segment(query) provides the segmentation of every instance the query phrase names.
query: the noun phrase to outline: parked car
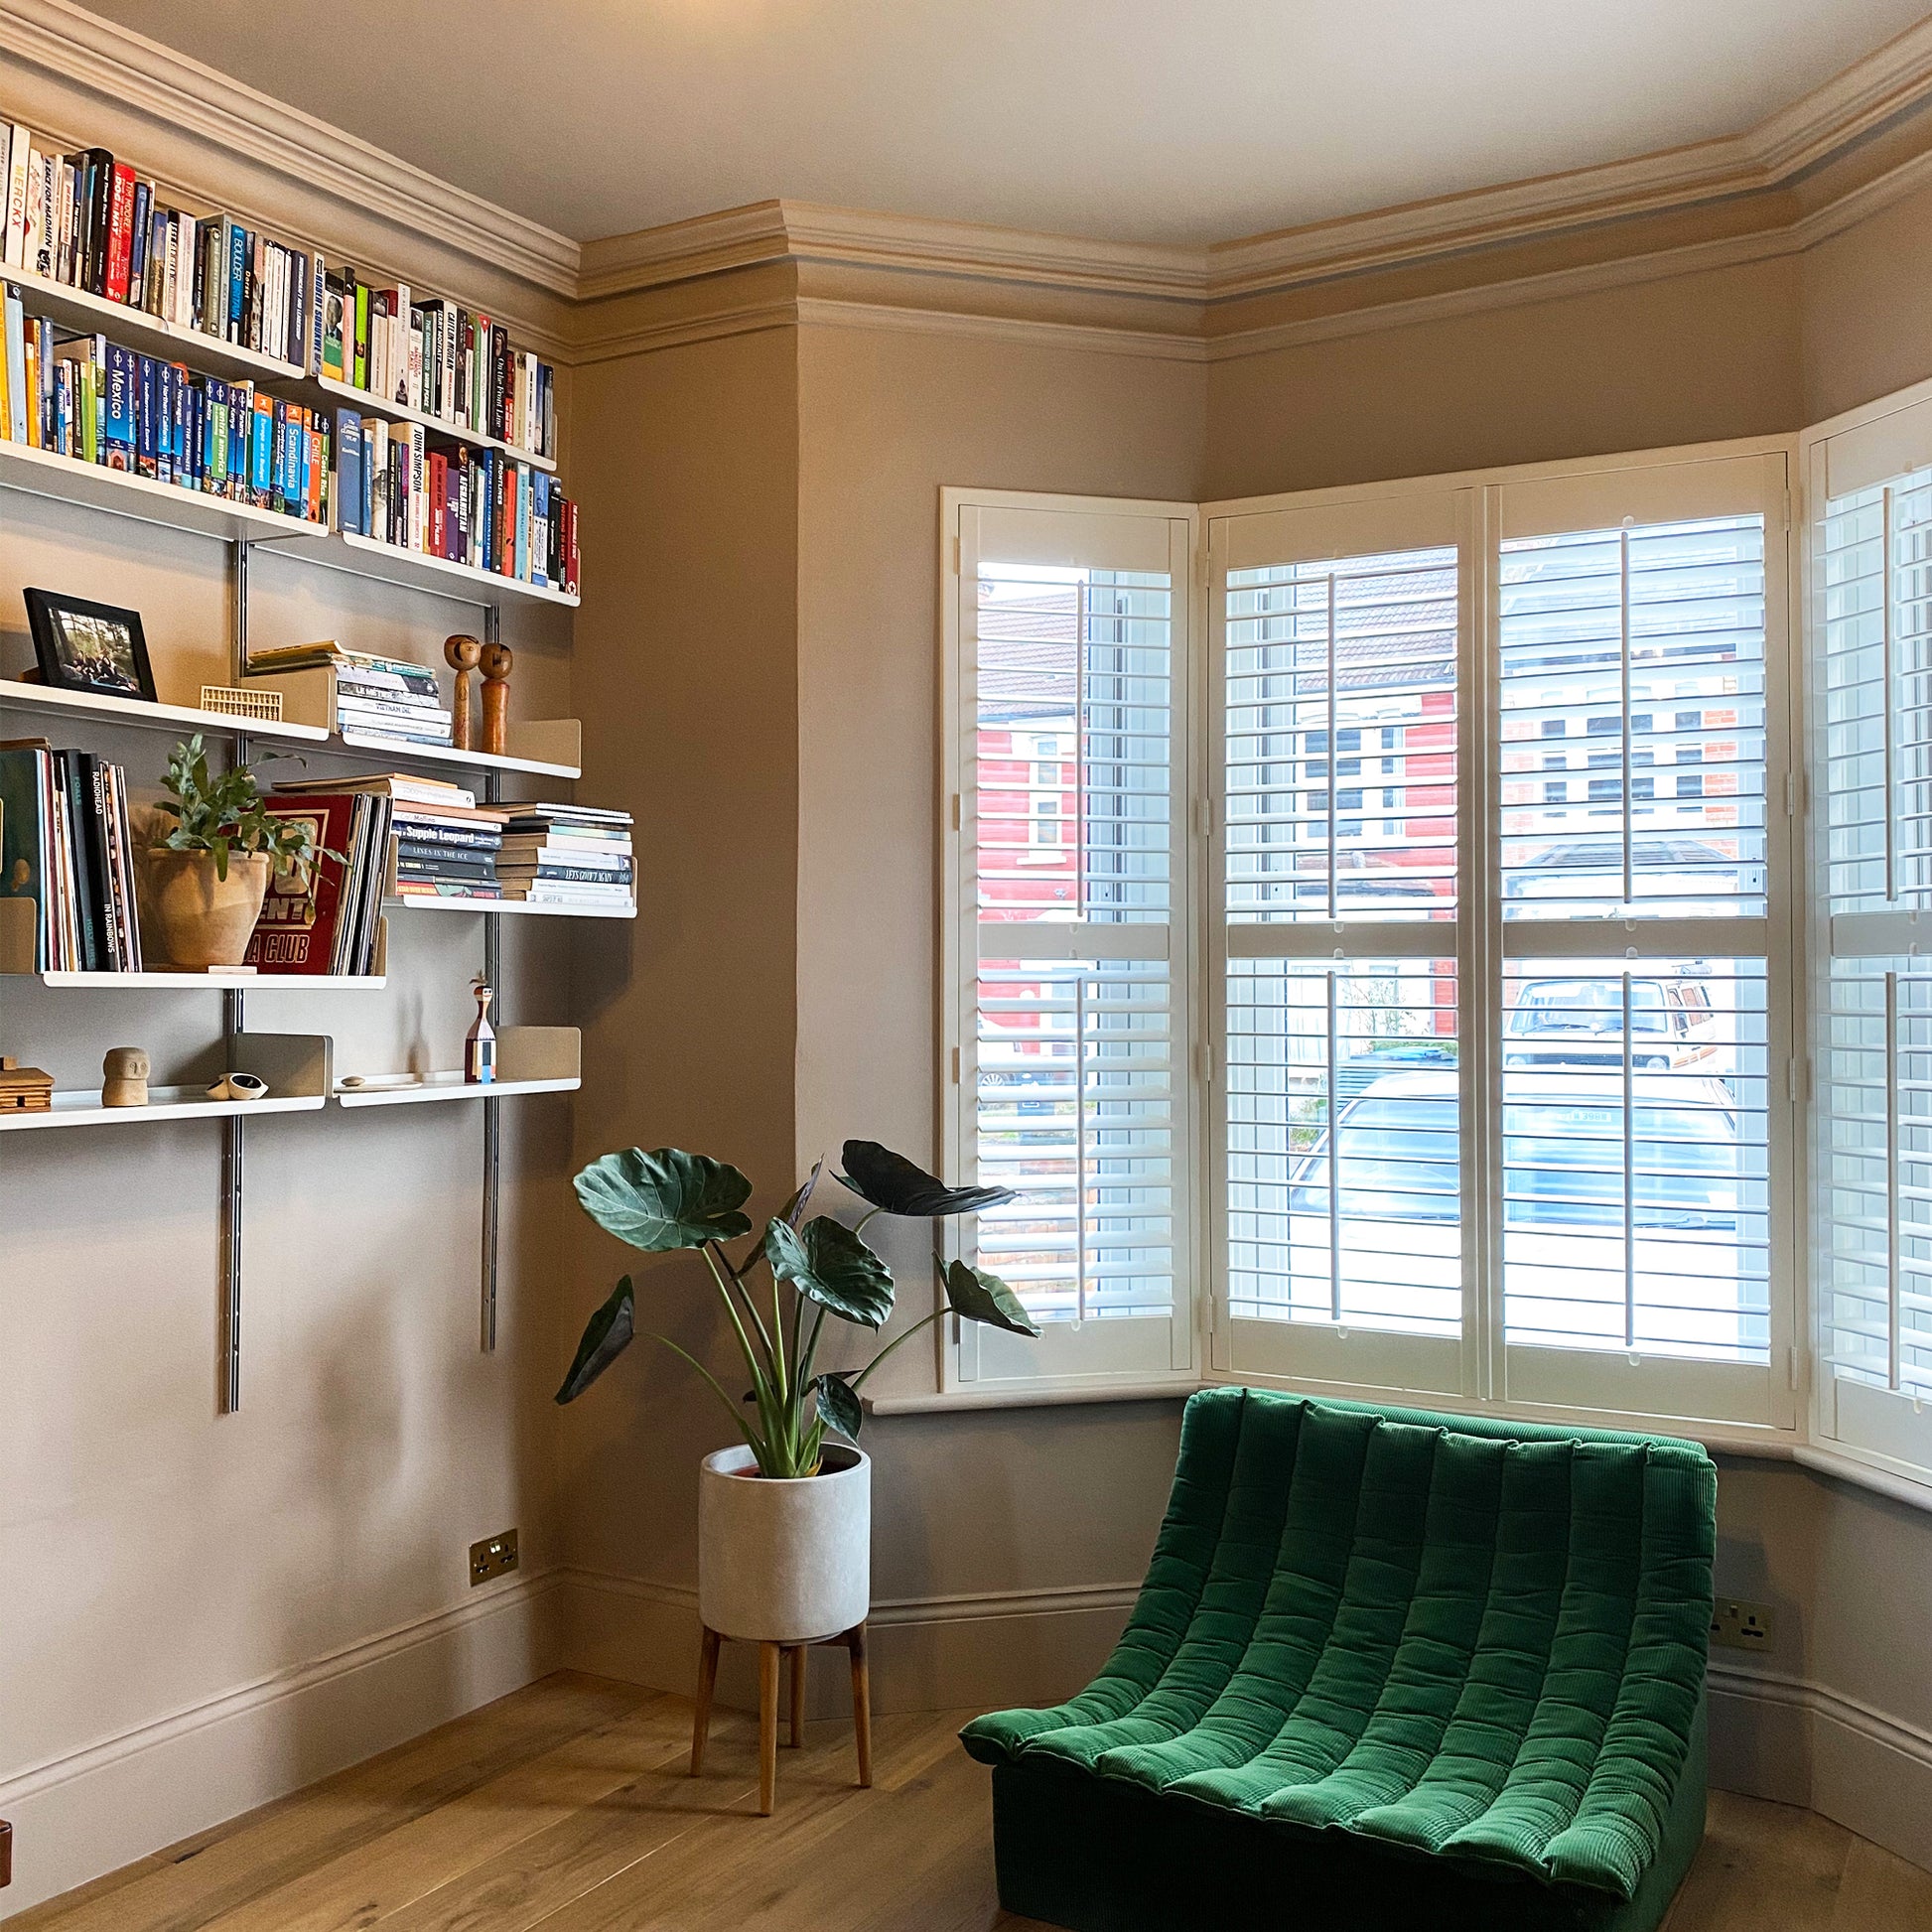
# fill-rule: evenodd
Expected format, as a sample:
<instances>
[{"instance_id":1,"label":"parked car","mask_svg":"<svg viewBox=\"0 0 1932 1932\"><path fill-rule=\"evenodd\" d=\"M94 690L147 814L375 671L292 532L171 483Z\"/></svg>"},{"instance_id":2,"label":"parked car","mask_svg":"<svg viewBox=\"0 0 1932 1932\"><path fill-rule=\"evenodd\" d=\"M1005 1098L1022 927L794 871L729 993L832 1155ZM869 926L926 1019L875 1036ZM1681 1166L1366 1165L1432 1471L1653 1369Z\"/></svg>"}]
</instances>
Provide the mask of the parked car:
<instances>
[{"instance_id":1,"label":"parked car","mask_svg":"<svg viewBox=\"0 0 1932 1932\"><path fill-rule=\"evenodd\" d=\"M1623 983L1620 975L1536 979L1515 984L1504 1028L1504 1066L1621 1067L1625 1055ZM1723 1041L1707 986L1696 976L1632 977L1629 989L1630 1059L1636 1069L1664 1071L1704 1062L1714 1072Z\"/></svg>"},{"instance_id":2,"label":"parked car","mask_svg":"<svg viewBox=\"0 0 1932 1932\"><path fill-rule=\"evenodd\" d=\"M1735 911L1739 900L1763 896L1766 890L1764 865L1744 862L1712 842L1686 837L1640 836L1630 842L1631 889L1637 899L1671 898L1674 916L1724 916ZM1624 848L1617 838L1586 838L1555 842L1506 867L1503 887L1506 917L1531 916L1523 901L1624 903Z\"/></svg>"},{"instance_id":3,"label":"parked car","mask_svg":"<svg viewBox=\"0 0 1932 1932\"><path fill-rule=\"evenodd\" d=\"M1710 1357L1731 1355L1763 1338L1768 1201L1763 1151L1746 1139L1735 1103L1724 1081L1698 1074L1635 1075L1627 1140L1620 1073L1506 1072L1502 1083L1503 1240L1512 1325L1569 1345L1623 1347L1626 1279L1635 1292L1643 1346ZM1323 1284L1338 1249L1347 1302L1372 1325L1417 1326L1440 1313L1446 1283L1460 1278L1460 1143L1455 1075L1440 1071L1390 1075L1344 1105L1332 1134L1340 1149L1340 1182L1330 1223L1330 1133L1295 1166L1276 1241L1294 1277ZM1625 1253L1625 1173L1630 1173L1629 1254Z\"/></svg>"}]
</instances>

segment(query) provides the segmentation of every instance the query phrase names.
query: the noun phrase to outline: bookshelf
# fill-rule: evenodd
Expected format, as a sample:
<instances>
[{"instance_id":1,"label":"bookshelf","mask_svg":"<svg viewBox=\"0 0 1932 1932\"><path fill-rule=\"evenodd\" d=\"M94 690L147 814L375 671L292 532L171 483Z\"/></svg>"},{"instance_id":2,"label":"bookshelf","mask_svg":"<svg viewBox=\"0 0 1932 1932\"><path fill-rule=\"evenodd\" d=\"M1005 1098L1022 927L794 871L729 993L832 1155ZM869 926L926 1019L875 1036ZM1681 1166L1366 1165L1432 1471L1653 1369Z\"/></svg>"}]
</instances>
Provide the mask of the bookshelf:
<instances>
[{"instance_id":1,"label":"bookshelf","mask_svg":"<svg viewBox=\"0 0 1932 1932\"><path fill-rule=\"evenodd\" d=\"M355 978L284 974L49 972L34 970L34 907L25 900L0 900L0 1011L9 985L31 984L67 995L222 996L216 1057L234 1070L260 1071L271 1091L259 1102L217 1101L192 1085L155 1085L144 1108L105 1109L96 1090L57 1091L49 1111L0 1117L0 1134L216 1120L224 1138L219 1195L225 1408L240 1408L246 1118L482 1101L481 1347L492 1350L496 1332L501 1100L574 1092L581 1086L581 1039L575 1028L500 1028L497 1081L473 1087L457 1073L368 1070L352 1088L335 1078L331 1035L263 1035L247 1027L249 995L384 993L390 921L381 922L375 973ZM578 596L348 531L0 437L0 488L219 543L229 552L233 593L229 682L241 685L248 660L249 557L256 552L479 609L485 642L499 640L501 609L512 604L578 608ZM575 719L515 723L506 755L399 745L335 730L334 703L312 711L292 703L275 724L174 703L150 704L0 679L0 725L16 714L90 731L201 732L246 757L252 748L297 747L355 762L466 769L483 775L482 795L495 803L506 777L576 780L581 774L581 728ZM370 393L347 382L41 275L14 269L0 278L20 290L24 312L217 380L252 383L258 393L333 416L338 409L422 429L431 444L494 453L545 477L558 476L554 458ZM434 909L542 916L622 916L607 908L475 901L440 903ZM483 919L483 973L503 989L499 919Z\"/></svg>"},{"instance_id":2,"label":"bookshelf","mask_svg":"<svg viewBox=\"0 0 1932 1932\"><path fill-rule=\"evenodd\" d=\"M511 1097L519 1095L576 1091L581 1085L581 1032L575 1028L539 1027L504 1027L497 1035L496 1079L488 1084L469 1083L461 1071L437 1071L421 1074L403 1072L359 1076L354 1086L338 1081L334 1095L338 1105L349 1110Z\"/></svg>"},{"instance_id":3,"label":"bookshelf","mask_svg":"<svg viewBox=\"0 0 1932 1932\"><path fill-rule=\"evenodd\" d=\"M227 1071L255 1073L269 1083L271 1092L253 1101L211 1100L205 1086L151 1086L147 1106L112 1108L103 1107L98 1089L56 1091L50 1112L0 1113L0 1134L93 1127L129 1127L150 1124L320 1111L327 1103L333 1084L333 1043L328 1035L238 1033L227 1040L224 1061Z\"/></svg>"}]
</instances>

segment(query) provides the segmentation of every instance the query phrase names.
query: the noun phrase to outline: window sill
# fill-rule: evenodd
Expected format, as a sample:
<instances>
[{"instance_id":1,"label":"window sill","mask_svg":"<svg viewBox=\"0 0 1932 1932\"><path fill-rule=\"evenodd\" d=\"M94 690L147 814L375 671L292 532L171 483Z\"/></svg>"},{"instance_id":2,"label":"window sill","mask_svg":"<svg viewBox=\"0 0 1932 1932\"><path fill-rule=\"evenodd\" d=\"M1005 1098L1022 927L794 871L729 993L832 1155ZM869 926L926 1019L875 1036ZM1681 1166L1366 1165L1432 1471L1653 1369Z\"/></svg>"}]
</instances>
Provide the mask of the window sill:
<instances>
[{"instance_id":1,"label":"window sill","mask_svg":"<svg viewBox=\"0 0 1932 1932\"><path fill-rule=\"evenodd\" d=\"M967 1389L950 1392L924 1392L861 1398L868 1413L882 1418L954 1412L1164 1400L1182 1401L1204 1385L1194 1379L1165 1379L1074 1387Z\"/></svg>"}]
</instances>

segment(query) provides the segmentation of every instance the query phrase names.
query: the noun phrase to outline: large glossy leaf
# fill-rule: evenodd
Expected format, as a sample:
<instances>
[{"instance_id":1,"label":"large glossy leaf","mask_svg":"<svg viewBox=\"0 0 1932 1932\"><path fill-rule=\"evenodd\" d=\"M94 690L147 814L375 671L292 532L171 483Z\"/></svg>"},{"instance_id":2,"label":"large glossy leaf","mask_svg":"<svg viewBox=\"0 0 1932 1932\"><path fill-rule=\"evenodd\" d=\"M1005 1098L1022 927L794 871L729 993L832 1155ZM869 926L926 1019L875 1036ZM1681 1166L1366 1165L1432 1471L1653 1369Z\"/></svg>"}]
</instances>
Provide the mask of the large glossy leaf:
<instances>
[{"instance_id":1,"label":"large glossy leaf","mask_svg":"<svg viewBox=\"0 0 1932 1932\"><path fill-rule=\"evenodd\" d=\"M591 1316L582 1335L576 1356L554 1399L559 1406L575 1400L613 1363L634 1337L634 1301L631 1279L627 1276L621 1279L611 1297Z\"/></svg>"},{"instance_id":2,"label":"large glossy leaf","mask_svg":"<svg viewBox=\"0 0 1932 1932\"><path fill-rule=\"evenodd\" d=\"M863 1405L847 1380L852 1371L836 1371L817 1376L814 1381L818 1417L828 1426L856 1442L863 1424Z\"/></svg>"},{"instance_id":3,"label":"large glossy leaf","mask_svg":"<svg viewBox=\"0 0 1932 1932\"><path fill-rule=\"evenodd\" d=\"M818 1216L796 1231L784 1220L772 1220L764 1235L764 1252L778 1278L792 1283L803 1295L845 1318L875 1330L890 1316L894 1302L894 1282L889 1268L859 1235L828 1216Z\"/></svg>"},{"instance_id":4,"label":"large glossy leaf","mask_svg":"<svg viewBox=\"0 0 1932 1932\"><path fill-rule=\"evenodd\" d=\"M576 1175L575 1186L580 1203L598 1224L624 1242L647 1253L696 1248L745 1235L753 1224L739 1209L752 1192L751 1183L735 1167L668 1147L646 1153L634 1148L603 1157Z\"/></svg>"},{"instance_id":5,"label":"large glossy leaf","mask_svg":"<svg viewBox=\"0 0 1932 1932\"><path fill-rule=\"evenodd\" d=\"M843 1150L844 1172L839 1176L843 1183L875 1207L896 1215L911 1218L937 1218L977 1210L1017 1198L1014 1190L1002 1187L951 1187L901 1156L875 1142L855 1140L846 1142Z\"/></svg>"},{"instance_id":6,"label":"large glossy leaf","mask_svg":"<svg viewBox=\"0 0 1932 1932\"><path fill-rule=\"evenodd\" d=\"M823 1171L823 1157L819 1157L805 1181L801 1183L778 1216L794 1229L798 1227Z\"/></svg>"},{"instance_id":7,"label":"large glossy leaf","mask_svg":"<svg viewBox=\"0 0 1932 1932\"><path fill-rule=\"evenodd\" d=\"M1011 1287L996 1276L956 1259L940 1275L950 1309L963 1319L1000 1328L1013 1333L1037 1337L1041 1331Z\"/></svg>"}]
</instances>

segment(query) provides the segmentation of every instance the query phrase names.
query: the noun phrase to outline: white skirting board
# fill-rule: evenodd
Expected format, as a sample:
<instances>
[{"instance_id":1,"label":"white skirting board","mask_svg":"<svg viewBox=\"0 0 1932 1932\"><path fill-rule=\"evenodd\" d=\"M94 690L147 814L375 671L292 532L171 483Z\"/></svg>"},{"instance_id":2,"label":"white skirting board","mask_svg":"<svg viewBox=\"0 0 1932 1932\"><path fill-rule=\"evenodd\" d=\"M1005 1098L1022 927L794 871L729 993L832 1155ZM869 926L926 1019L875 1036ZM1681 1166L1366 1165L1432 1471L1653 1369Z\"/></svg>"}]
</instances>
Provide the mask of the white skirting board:
<instances>
[{"instance_id":1,"label":"white skirting board","mask_svg":"<svg viewBox=\"0 0 1932 1932\"><path fill-rule=\"evenodd\" d=\"M1812 1808L1913 1863L1932 1870L1932 1735L1822 1687L1731 1667L1717 1653L1711 1675L1712 1783L1720 1788ZM1092 1679L1127 1620L1138 1587L1113 1584L1067 1588L878 1601L870 1623L874 1710L991 1709L1057 1703ZM563 1572L562 1641L568 1666L689 1696L694 1687L699 1637L695 1589L571 1568ZM719 1681L719 1700L735 1708L756 1709L756 1660L750 1646L727 1644ZM808 1705L813 1718L841 1719L850 1708L844 1670L833 1660L813 1664Z\"/></svg>"},{"instance_id":2,"label":"white skirting board","mask_svg":"<svg viewBox=\"0 0 1932 1932\"><path fill-rule=\"evenodd\" d=\"M508 1694L559 1667L559 1575L553 1572L482 1589L470 1600L0 1780L0 1812L15 1825L15 1883L0 1896L1 1918L293 1791Z\"/></svg>"}]
</instances>

